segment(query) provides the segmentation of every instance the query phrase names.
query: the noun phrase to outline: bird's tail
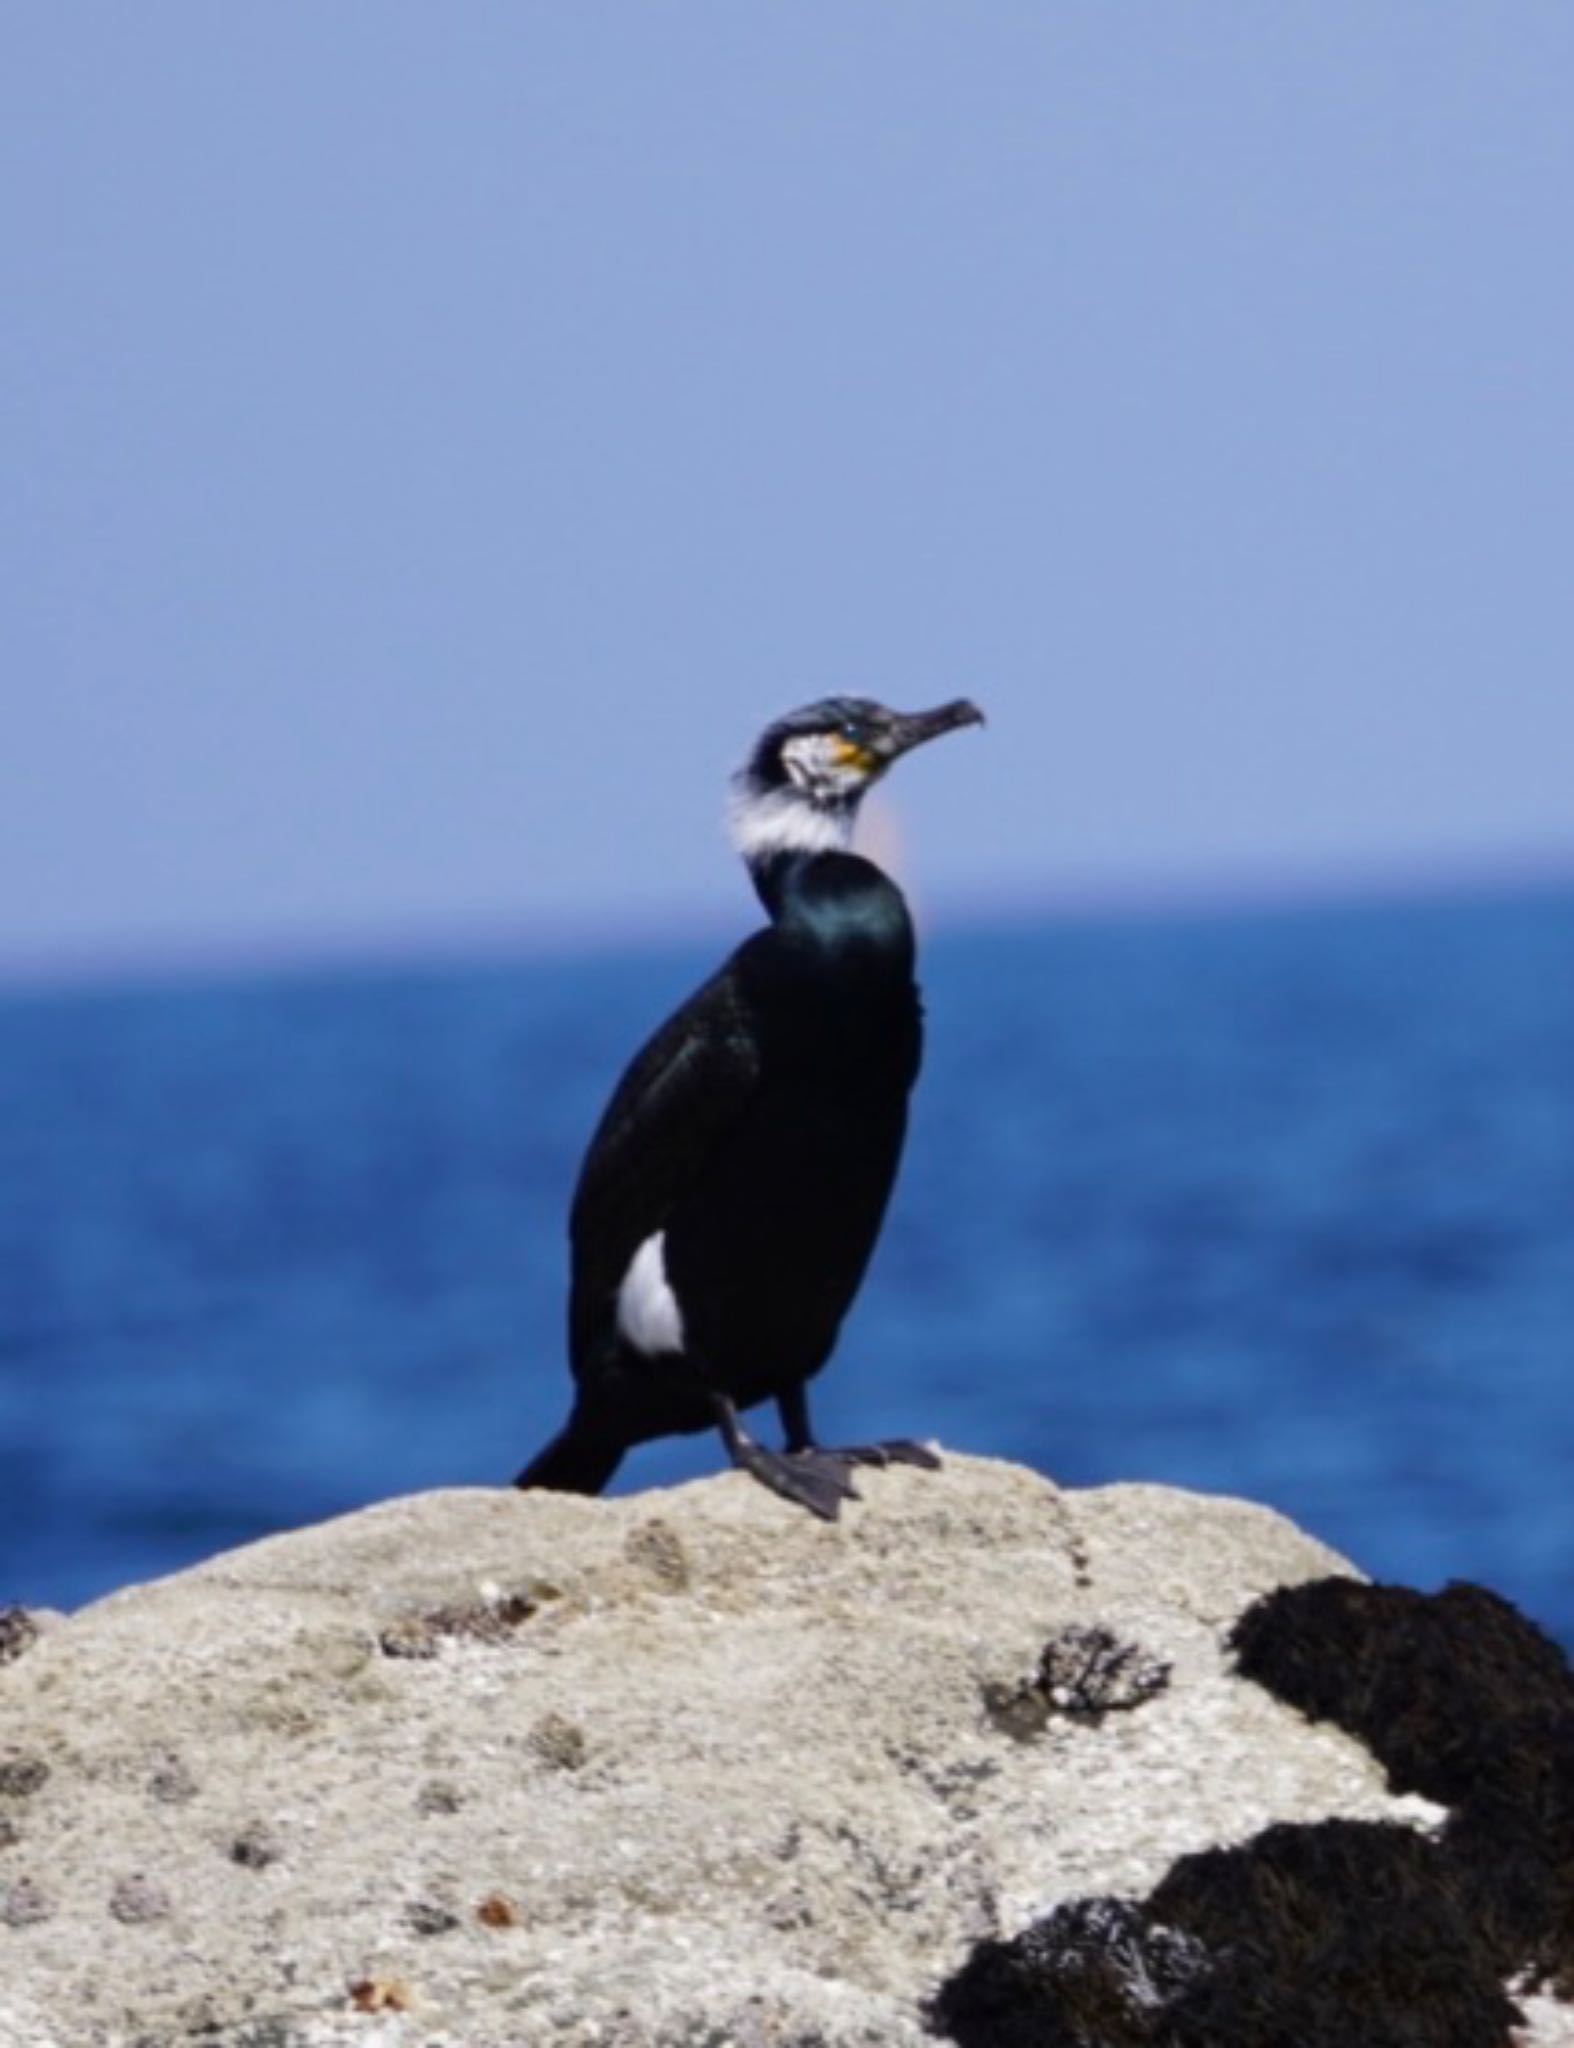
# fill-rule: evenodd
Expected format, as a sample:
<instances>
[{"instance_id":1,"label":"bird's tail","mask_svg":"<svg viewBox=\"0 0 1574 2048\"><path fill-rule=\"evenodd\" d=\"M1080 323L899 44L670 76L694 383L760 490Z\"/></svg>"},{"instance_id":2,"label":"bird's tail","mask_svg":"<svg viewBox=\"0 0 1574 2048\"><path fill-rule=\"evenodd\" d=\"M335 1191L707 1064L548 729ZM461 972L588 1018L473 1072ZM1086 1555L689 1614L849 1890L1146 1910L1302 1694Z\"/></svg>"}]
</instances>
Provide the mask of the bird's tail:
<instances>
[{"instance_id":1,"label":"bird's tail","mask_svg":"<svg viewBox=\"0 0 1574 2048\"><path fill-rule=\"evenodd\" d=\"M513 1483L521 1489L540 1489L593 1495L601 1493L614 1475L628 1447L621 1438L610 1435L576 1411L562 1431L547 1444L518 1475Z\"/></svg>"}]
</instances>

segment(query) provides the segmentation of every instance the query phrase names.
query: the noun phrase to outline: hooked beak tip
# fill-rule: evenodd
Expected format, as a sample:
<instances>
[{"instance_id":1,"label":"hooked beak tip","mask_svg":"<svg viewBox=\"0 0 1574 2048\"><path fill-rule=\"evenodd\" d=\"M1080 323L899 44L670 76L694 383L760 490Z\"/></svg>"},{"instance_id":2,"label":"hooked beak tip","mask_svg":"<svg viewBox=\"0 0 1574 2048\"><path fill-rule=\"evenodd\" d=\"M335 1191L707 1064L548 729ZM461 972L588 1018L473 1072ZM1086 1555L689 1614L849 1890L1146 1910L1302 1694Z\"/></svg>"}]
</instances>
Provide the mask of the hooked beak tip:
<instances>
[{"instance_id":1,"label":"hooked beak tip","mask_svg":"<svg viewBox=\"0 0 1574 2048\"><path fill-rule=\"evenodd\" d=\"M933 738L968 725L984 725L984 713L969 699L958 699L927 712L912 714L900 722L899 751L904 752Z\"/></svg>"}]
</instances>

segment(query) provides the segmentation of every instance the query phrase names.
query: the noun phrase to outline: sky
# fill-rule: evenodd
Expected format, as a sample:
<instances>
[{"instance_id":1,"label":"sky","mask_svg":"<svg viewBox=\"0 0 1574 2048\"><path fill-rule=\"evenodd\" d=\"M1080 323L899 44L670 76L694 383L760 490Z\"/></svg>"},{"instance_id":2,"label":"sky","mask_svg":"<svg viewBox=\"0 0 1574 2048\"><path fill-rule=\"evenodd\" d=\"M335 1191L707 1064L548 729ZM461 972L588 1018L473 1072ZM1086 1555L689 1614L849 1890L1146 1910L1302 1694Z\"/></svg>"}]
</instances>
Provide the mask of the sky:
<instances>
[{"instance_id":1,"label":"sky","mask_svg":"<svg viewBox=\"0 0 1574 2048\"><path fill-rule=\"evenodd\" d=\"M1574 11L1562 0L987 0L450 0L12 2L0 26L0 611L5 616L0 800L0 975L113 972L178 960L635 936L736 919L748 897L720 832L726 774L766 719L832 690L918 707L966 692L991 720L902 766L879 827L920 897L947 913L1574 873L1574 263Z\"/></svg>"}]
</instances>

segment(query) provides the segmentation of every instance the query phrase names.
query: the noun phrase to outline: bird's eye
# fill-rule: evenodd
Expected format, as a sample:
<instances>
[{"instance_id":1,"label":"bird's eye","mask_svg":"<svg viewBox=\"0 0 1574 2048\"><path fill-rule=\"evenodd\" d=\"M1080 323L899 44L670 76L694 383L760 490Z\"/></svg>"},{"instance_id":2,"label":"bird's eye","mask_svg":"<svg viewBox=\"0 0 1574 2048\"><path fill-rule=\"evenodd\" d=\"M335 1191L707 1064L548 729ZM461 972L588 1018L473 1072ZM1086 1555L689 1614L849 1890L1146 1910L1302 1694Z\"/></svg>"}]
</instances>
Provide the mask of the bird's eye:
<instances>
[{"instance_id":1,"label":"bird's eye","mask_svg":"<svg viewBox=\"0 0 1574 2048\"><path fill-rule=\"evenodd\" d=\"M839 736L850 745L863 746L866 737L864 727L856 720L848 720L841 725Z\"/></svg>"}]
</instances>

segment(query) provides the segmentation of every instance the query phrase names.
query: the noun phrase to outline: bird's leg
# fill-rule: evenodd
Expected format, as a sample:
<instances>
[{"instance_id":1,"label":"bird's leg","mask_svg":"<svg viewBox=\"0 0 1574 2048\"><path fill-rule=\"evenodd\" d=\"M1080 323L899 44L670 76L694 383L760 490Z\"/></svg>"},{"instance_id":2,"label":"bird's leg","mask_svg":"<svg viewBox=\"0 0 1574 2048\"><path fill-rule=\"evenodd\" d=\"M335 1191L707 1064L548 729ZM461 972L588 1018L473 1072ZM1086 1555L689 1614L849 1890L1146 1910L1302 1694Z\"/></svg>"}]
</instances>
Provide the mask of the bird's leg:
<instances>
[{"instance_id":1,"label":"bird's leg","mask_svg":"<svg viewBox=\"0 0 1574 2048\"><path fill-rule=\"evenodd\" d=\"M794 1458L838 1461L844 1464L880 1466L896 1463L927 1469L940 1469L942 1461L932 1449L920 1442L902 1439L824 1449L815 1442L809 1418L806 1388L802 1382L777 1398L778 1409L784 1430L787 1453Z\"/></svg>"},{"instance_id":2,"label":"bird's leg","mask_svg":"<svg viewBox=\"0 0 1574 2048\"><path fill-rule=\"evenodd\" d=\"M846 1470L813 1452L808 1455L775 1453L758 1443L741 1427L734 1405L721 1394L711 1394L711 1403L728 1455L735 1466L753 1475L771 1490L829 1521L837 1520L842 1500L858 1497Z\"/></svg>"}]
</instances>

